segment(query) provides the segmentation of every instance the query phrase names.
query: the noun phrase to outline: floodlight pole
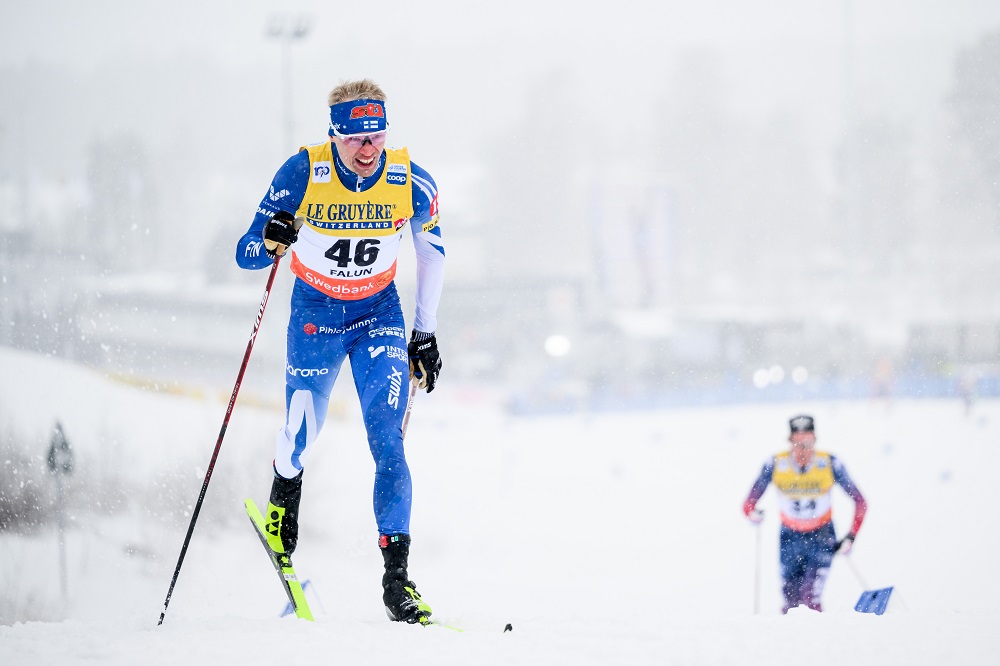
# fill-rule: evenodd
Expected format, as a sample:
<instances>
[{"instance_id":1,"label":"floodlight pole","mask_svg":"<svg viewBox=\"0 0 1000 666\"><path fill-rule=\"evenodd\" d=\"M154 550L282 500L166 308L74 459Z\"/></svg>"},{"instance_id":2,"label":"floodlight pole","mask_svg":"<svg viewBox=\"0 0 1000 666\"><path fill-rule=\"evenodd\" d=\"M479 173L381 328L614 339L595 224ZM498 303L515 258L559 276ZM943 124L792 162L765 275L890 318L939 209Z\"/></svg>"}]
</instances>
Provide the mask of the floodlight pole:
<instances>
[{"instance_id":1,"label":"floodlight pole","mask_svg":"<svg viewBox=\"0 0 1000 666\"><path fill-rule=\"evenodd\" d=\"M310 18L304 14L294 17L282 14L272 16L266 33L269 38L279 39L281 49L281 72L283 113L284 149L293 151L294 133L294 124L292 112L292 78L291 47L294 42L305 38L309 31Z\"/></svg>"}]
</instances>

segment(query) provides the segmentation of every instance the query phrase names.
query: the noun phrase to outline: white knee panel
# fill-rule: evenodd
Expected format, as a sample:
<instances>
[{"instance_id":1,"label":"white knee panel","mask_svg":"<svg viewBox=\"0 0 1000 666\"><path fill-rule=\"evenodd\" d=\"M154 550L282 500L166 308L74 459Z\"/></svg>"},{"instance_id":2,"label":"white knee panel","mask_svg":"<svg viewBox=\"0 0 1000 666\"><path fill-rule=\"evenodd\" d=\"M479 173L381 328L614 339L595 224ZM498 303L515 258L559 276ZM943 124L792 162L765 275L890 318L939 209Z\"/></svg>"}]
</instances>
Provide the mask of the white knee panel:
<instances>
[{"instance_id":1,"label":"white knee panel","mask_svg":"<svg viewBox=\"0 0 1000 666\"><path fill-rule=\"evenodd\" d=\"M274 464L276 470L282 477L293 478L303 469L306 458L318 433L313 394L308 390L295 390L291 398L285 426L277 433ZM296 450L296 440L303 424L306 430L304 447Z\"/></svg>"}]
</instances>

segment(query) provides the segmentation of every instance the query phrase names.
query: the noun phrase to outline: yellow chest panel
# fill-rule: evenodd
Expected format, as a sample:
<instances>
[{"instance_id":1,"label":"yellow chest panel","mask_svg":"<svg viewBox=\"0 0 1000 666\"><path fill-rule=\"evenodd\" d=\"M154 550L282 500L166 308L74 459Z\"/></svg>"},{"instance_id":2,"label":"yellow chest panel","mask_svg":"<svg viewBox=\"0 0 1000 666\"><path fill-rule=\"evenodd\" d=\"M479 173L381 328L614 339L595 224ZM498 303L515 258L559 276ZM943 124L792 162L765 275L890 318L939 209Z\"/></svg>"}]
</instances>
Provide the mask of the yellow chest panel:
<instances>
[{"instance_id":1,"label":"yellow chest panel","mask_svg":"<svg viewBox=\"0 0 1000 666\"><path fill-rule=\"evenodd\" d=\"M307 147L310 163L309 181L296 216L306 218L292 251L290 267L295 275L327 296L344 300L357 300L376 294L389 285L394 278L401 238L413 213L410 161L406 149L386 150L383 173L375 184L363 192L353 192L343 185L335 172L332 143L327 142Z\"/></svg>"},{"instance_id":2,"label":"yellow chest panel","mask_svg":"<svg viewBox=\"0 0 1000 666\"><path fill-rule=\"evenodd\" d=\"M325 236L352 237L370 237L390 236L401 232L413 214L412 195L412 177L407 149L385 149L386 162L381 176L375 185L363 192L355 192L343 186L335 171L332 143L328 141L306 147L310 161L310 177L303 199L296 215L305 218L307 229Z\"/></svg>"},{"instance_id":3,"label":"yellow chest panel","mask_svg":"<svg viewBox=\"0 0 1000 666\"><path fill-rule=\"evenodd\" d=\"M821 496L830 492L834 484L834 477L831 459L828 453L820 452L815 452L812 460L806 471L799 471L788 451L775 456L775 464L772 478L772 482L784 496L792 499L813 498Z\"/></svg>"}]
</instances>

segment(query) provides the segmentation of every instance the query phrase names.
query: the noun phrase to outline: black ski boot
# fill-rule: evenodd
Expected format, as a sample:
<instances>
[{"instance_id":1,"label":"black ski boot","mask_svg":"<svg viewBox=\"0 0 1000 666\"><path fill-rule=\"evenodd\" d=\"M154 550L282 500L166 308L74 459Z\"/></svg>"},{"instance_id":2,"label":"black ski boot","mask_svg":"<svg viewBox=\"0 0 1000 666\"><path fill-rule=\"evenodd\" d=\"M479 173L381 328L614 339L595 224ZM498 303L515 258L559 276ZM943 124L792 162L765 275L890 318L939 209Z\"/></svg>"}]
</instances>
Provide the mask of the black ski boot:
<instances>
[{"instance_id":1,"label":"black ski boot","mask_svg":"<svg viewBox=\"0 0 1000 666\"><path fill-rule=\"evenodd\" d=\"M277 553L289 556L294 552L297 543L298 523L298 510L301 497L302 471L295 477L291 479L286 479L275 472L269 502L265 516L265 528L267 535L268 545Z\"/></svg>"},{"instance_id":2,"label":"black ski boot","mask_svg":"<svg viewBox=\"0 0 1000 666\"><path fill-rule=\"evenodd\" d=\"M433 614L430 606L422 600L413 582L408 579L407 564L410 541L409 535L381 535L379 542L383 557L385 568L382 584L383 588L383 599L389 620L411 623L424 623Z\"/></svg>"}]
</instances>

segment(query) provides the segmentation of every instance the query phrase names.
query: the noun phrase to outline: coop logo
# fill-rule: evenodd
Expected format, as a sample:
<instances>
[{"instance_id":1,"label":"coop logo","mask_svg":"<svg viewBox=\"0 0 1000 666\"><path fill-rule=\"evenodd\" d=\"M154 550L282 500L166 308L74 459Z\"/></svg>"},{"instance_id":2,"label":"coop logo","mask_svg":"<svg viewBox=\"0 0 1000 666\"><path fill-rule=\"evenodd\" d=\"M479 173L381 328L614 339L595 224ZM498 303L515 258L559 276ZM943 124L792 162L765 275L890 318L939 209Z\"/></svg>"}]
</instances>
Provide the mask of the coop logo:
<instances>
[{"instance_id":1,"label":"coop logo","mask_svg":"<svg viewBox=\"0 0 1000 666\"><path fill-rule=\"evenodd\" d=\"M288 364L286 368L288 374L293 376L306 377L320 376L328 374L329 370L326 368L317 369L313 368L296 368Z\"/></svg>"},{"instance_id":2,"label":"coop logo","mask_svg":"<svg viewBox=\"0 0 1000 666\"><path fill-rule=\"evenodd\" d=\"M315 162L312 168L312 182L317 183L331 182L331 163L328 161Z\"/></svg>"},{"instance_id":3,"label":"coop logo","mask_svg":"<svg viewBox=\"0 0 1000 666\"><path fill-rule=\"evenodd\" d=\"M389 164L387 168L387 174L386 179L388 183L399 185L405 185L407 181L407 167L402 164Z\"/></svg>"},{"instance_id":4,"label":"coop logo","mask_svg":"<svg viewBox=\"0 0 1000 666\"><path fill-rule=\"evenodd\" d=\"M399 370L394 368L388 378L390 381L390 391L386 403L395 409L398 409L399 396L400 394L402 383L402 374Z\"/></svg>"},{"instance_id":5,"label":"coop logo","mask_svg":"<svg viewBox=\"0 0 1000 666\"><path fill-rule=\"evenodd\" d=\"M283 189L277 192L275 192L273 185L270 188L269 195L268 195L271 201L277 201L286 196L290 194L290 191L286 189Z\"/></svg>"}]
</instances>

